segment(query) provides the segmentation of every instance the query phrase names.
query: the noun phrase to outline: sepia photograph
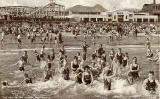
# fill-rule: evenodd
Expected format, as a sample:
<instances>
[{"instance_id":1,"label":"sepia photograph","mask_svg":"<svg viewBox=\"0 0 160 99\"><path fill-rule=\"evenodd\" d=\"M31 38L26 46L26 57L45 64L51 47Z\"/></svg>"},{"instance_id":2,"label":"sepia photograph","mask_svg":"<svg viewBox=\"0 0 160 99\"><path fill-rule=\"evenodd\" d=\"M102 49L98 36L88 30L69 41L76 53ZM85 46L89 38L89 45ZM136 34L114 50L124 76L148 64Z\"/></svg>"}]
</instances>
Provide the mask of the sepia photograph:
<instances>
[{"instance_id":1,"label":"sepia photograph","mask_svg":"<svg viewBox=\"0 0 160 99\"><path fill-rule=\"evenodd\" d=\"M160 0L0 0L0 99L160 99L160 20Z\"/></svg>"}]
</instances>

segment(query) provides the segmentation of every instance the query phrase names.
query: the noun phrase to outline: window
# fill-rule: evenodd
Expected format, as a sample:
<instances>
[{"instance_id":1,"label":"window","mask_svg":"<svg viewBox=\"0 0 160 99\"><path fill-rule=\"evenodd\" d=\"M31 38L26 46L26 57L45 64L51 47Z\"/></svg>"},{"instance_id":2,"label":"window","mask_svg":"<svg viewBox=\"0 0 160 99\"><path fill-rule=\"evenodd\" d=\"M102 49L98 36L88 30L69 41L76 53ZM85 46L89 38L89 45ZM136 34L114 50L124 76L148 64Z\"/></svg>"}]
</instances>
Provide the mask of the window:
<instances>
[{"instance_id":1,"label":"window","mask_svg":"<svg viewBox=\"0 0 160 99\"><path fill-rule=\"evenodd\" d=\"M129 13L129 17L132 17L134 15L130 14Z\"/></svg>"},{"instance_id":2,"label":"window","mask_svg":"<svg viewBox=\"0 0 160 99\"><path fill-rule=\"evenodd\" d=\"M126 16L126 19L128 19L128 16Z\"/></svg>"},{"instance_id":3,"label":"window","mask_svg":"<svg viewBox=\"0 0 160 99\"><path fill-rule=\"evenodd\" d=\"M111 13L110 15L109 13L108 17L112 17Z\"/></svg>"}]
</instances>

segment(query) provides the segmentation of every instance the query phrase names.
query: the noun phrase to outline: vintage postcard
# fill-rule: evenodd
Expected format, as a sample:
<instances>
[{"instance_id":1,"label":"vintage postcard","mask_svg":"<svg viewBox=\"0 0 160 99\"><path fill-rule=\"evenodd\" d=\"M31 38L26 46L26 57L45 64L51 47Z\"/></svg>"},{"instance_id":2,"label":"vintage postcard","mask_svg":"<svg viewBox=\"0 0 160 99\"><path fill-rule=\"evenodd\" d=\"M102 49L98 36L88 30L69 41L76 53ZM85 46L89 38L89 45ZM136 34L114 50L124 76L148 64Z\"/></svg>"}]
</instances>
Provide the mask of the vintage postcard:
<instances>
[{"instance_id":1,"label":"vintage postcard","mask_svg":"<svg viewBox=\"0 0 160 99\"><path fill-rule=\"evenodd\" d=\"M160 70L160 0L0 0L0 83L0 99L160 99L160 78L159 80Z\"/></svg>"}]
</instances>

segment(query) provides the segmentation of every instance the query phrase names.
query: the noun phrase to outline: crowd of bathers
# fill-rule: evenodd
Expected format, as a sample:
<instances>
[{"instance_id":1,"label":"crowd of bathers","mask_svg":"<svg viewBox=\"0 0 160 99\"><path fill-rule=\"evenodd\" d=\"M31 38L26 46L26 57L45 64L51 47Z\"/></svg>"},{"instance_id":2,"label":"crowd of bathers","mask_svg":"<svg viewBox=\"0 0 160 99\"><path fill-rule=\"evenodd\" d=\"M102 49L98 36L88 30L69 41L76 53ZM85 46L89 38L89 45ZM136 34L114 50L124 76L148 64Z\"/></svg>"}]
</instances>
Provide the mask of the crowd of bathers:
<instances>
[{"instance_id":1,"label":"crowd of bathers","mask_svg":"<svg viewBox=\"0 0 160 99\"><path fill-rule=\"evenodd\" d=\"M112 48L108 54L103 45L104 44L99 44L99 47L94 49L90 56L88 49L91 45L87 44L86 35L90 35L93 39L93 44L95 44L95 39L96 35L101 34L109 34L110 40L113 40L114 35L116 35L116 38L120 38L124 36L129 36L130 33L133 36L137 37L138 33L143 32L147 35L159 30L157 30L158 25L143 24L123 23L116 24L96 23L98 24L92 23L69 23L51 24L47 23L43 24L29 23L12 23L6 24L1 26L1 34L2 32L1 41L1 45L5 39L7 35L12 35L16 38L18 43L18 47L21 47L23 40L22 35L26 35L25 37L29 40L32 45L39 37L43 45L41 51L34 50L34 54L36 61L42 66L38 67L43 70L43 81L47 81L54 78L59 73L64 80L70 80L72 77L77 83L81 84L88 85L92 84L95 80L97 80L101 77L103 78L104 88L108 90L112 90L112 84L113 78L126 76L127 81L131 85L135 84L140 77L139 73L140 69L140 65L138 62L139 59L137 57L129 58L129 52L123 52L123 49L119 48L117 50ZM84 40L81 45L82 51L80 51L73 57L71 62L68 62L68 58L67 53L63 44L64 40L61 32L71 32L74 36L72 37L76 38L80 35L84 35ZM24 55L20 59L15 65L18 65L20 71L24 73L25 79L23 80L27 83L33 83L32 79L29 74L25 73L25 66L30 65L32 66L29 61L28 52L24 50ZM154 92L158 86L158 81L154 79L154 72L150 70L149 76L144 82L144 88L150 92ZM49 54L45 52L46 48L45 44L46 40L52 43L53 40L57 48L60 47L58 52L56 52L53 47L52 50ZM151 60L158 61L153 58L153 54L151 50L151 47L149 39L147 39L147 57ZM56 64L56 68L53 68L53 63ZM159 61L160 55L158 50L158 59Z\"/></svg>"}]
</instances>

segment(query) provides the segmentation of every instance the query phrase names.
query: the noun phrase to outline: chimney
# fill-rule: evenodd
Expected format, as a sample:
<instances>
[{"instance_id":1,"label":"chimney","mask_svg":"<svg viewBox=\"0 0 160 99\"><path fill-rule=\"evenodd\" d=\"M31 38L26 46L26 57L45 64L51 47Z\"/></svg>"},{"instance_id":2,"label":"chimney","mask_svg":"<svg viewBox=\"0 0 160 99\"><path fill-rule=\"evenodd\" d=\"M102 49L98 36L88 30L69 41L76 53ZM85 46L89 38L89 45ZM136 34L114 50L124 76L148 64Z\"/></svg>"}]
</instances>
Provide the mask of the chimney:
<instances>
[{"instance_id":1,"label":"chimney","mask_svg":"<svg viewBox=\"0 0 160 99\"><path fill-rule=\"evenodd\" d=\"M153 4L156 4L156 0L153 0Z\"/></svg>"}]
</instances>

